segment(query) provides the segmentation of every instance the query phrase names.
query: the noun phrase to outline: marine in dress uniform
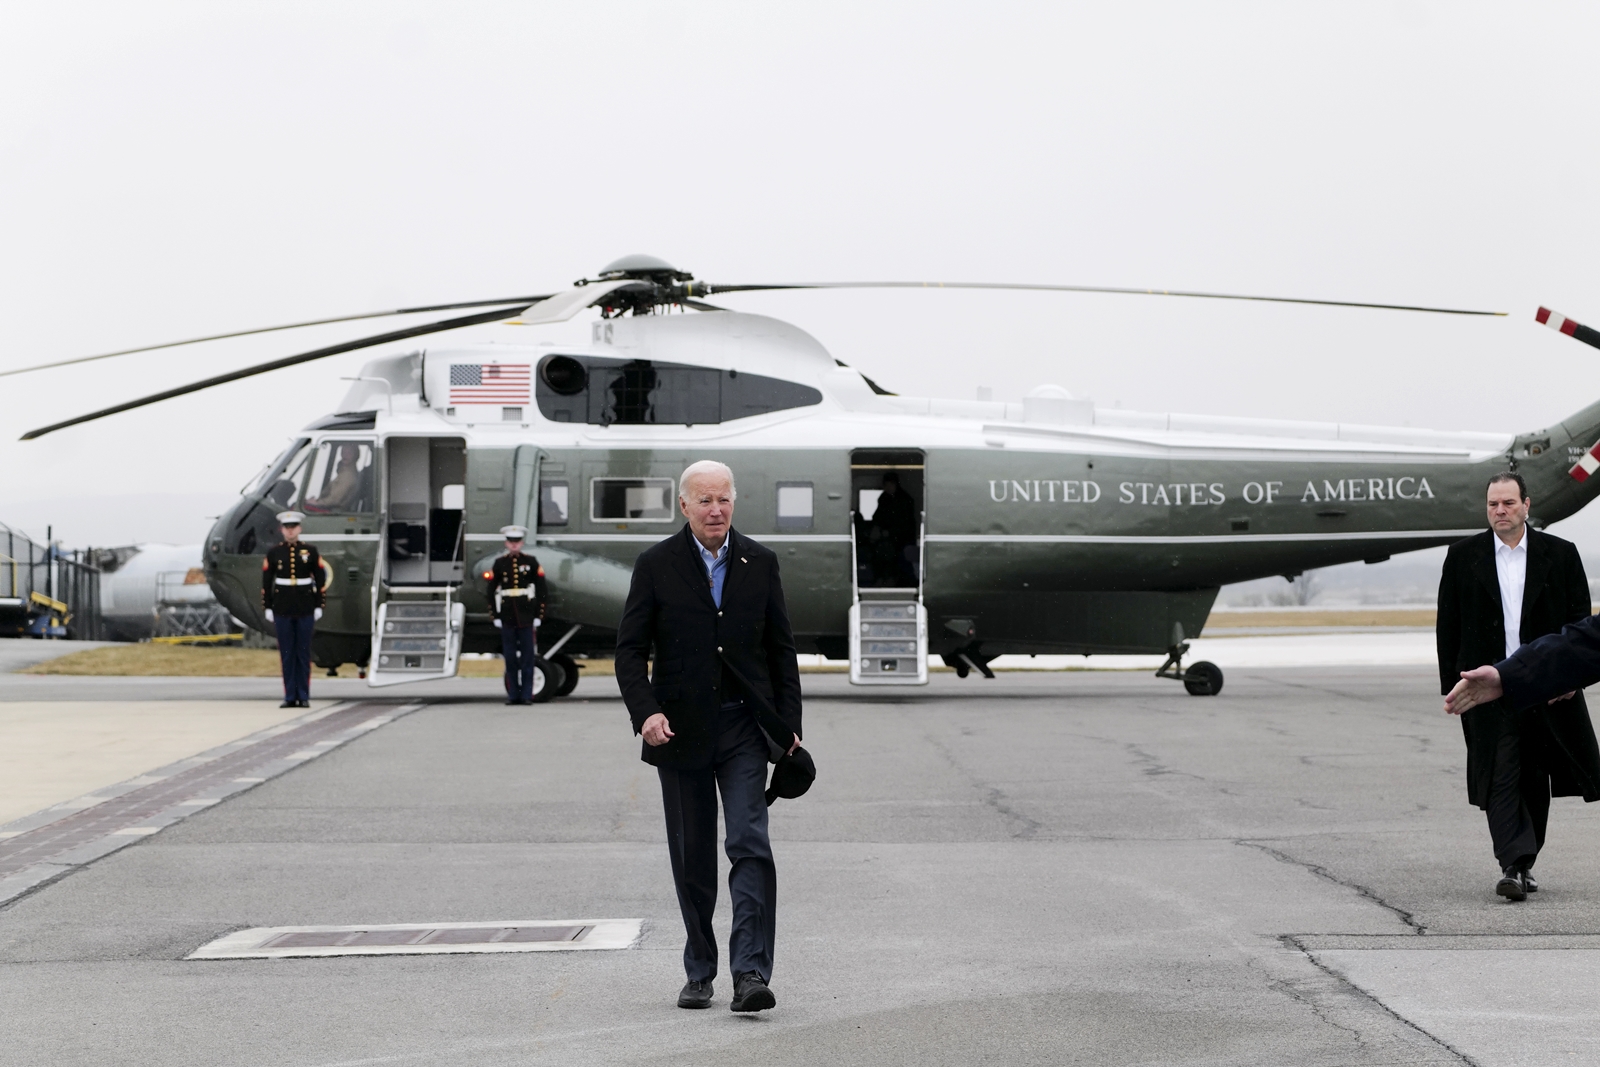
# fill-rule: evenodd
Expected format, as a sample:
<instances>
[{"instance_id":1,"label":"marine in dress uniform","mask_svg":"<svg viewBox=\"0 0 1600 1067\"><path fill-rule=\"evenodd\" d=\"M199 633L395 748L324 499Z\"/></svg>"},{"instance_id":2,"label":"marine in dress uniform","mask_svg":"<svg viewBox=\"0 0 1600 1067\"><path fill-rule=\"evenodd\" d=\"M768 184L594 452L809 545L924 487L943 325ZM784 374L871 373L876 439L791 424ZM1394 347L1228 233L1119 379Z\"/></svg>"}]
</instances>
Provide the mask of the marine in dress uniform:
<instances>
[{"instance_id":1,"label":"marine in dress uniform","mask_svg":"<svg viewBox=\"0 0 1600 1067\"><path fill-rule=\"evenodd\" d=\"M298 541L304 515L295 511L285 511L277 515L285 539L266 553L263 563L262 598L266 619L274 624L278 642L284 687L283 707L309 707L309 685L312 639L315 622L323 615L326 575L317 547Z\"/></svg>"},{"instance_id":2,"label":"marine in dress uniform","mask_svg":"<svg viewBox=\"0 0 1600 1067\"><path fill-rule=\"evenodd\" d=\"M496 559L488 576L488 593L493 609L495 626L501 630L507 704L532 704L533 676L536 652L536 630L544 616L547 586L544 572L535 557L522 552L526 529L516 526L507 526L500 531L506 538L506 553Z\"/></svg>"}]
</instances>

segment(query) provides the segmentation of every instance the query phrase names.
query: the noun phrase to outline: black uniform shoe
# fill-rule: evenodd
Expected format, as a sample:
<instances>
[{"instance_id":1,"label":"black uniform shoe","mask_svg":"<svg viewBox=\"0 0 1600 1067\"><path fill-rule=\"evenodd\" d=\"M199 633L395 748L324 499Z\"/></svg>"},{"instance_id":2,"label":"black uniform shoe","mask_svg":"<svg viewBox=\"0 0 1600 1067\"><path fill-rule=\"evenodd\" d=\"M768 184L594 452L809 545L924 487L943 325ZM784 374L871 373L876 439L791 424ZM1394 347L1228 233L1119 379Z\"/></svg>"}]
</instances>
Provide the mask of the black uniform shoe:
<instances>
[{"instance_id":1,"label":"black uniform shoe","mask_svg":"<svg viewBox=\"0 0 1600 1067\"><path fill-rule=\"evenodd\" d=\"M1496 886L1496 893L1501 896L1511 901L1525 901L1528 892L1523 873L1519 868L1509 867L1504 870L1503 875Z\"/></svg>"},{"instance_id":2,"label":"black uniform shoe","mask_svg":"<svg viewBox=\"0 0 1600 1067\"><path fill-rule=\"evenodd\" d=\"M680 1008L695 1009L702 1009L707 1008L712 1004L713 990L713 983L711 979L699 981L688 981L682 988L677 1003Z\"/></svg>"},{"instance_id":3,"label":"black uniform shoe","mask_svg":"<svg viewBox=\"0 0 1600 1067\"><path fill-rule=\"evenodd\" d=\"M301 700L298 705L301 708L309 709L311 705L308 700Z\"/></svg>"},{"instance_id":4,"label":"black uniform shoe","mask_svg":"<svg viewBox=\"0 0 1600 1067\"><path fill-rule=\"evenodd\" d=\"M1526 890L1529 893L1537 892L1539 887L1534 877L1529 870L1523 869L1521 873L1523 882Z\"/></svg>"},{"instance_id":5,"label":"black uniform shoe","mask_svg":"<svg viewBox=\"0 0 1600 1067\"><path fill-rule=\"evenodd\" d=\"M775 997L763 979L756 972L746 972L736 976L734 982L735 994L730 1004L730 1010L736 1012L755 1012L769 1009L775 1006Z\"/></svg>"},{"instance_id":6,"label":"black uniform shoe","mask_svg":"<svg viewBox=\"0 0 1600 1067\"><path fill-rule=\"evenodd\" d=\"M280 708L294 708L299 706L297 702L288 700L286 700L280 704Z\"/></svg>"}]
</instances>

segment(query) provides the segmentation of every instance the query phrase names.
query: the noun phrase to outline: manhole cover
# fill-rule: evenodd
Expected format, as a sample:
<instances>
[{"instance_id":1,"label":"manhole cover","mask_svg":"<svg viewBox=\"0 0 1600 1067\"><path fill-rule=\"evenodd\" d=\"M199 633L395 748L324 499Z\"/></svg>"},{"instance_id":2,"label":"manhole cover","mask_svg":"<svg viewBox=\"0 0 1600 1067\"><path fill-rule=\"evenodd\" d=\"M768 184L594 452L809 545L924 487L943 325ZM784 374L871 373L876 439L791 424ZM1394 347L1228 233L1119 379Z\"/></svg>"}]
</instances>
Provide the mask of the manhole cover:
<instances>
[{"instance_id":1,"label":"manhole cover","mask_svg":"<svg viewBox=\"0 0 1600 1067\"><path fill-rule=\"evenodd\" d=\"M331 956L593 950L627 948L640 937L641 919L577 920L390 924L254 928L230 933L197 949L188 959L285 958Z\"/></svg>"}]
</instances>

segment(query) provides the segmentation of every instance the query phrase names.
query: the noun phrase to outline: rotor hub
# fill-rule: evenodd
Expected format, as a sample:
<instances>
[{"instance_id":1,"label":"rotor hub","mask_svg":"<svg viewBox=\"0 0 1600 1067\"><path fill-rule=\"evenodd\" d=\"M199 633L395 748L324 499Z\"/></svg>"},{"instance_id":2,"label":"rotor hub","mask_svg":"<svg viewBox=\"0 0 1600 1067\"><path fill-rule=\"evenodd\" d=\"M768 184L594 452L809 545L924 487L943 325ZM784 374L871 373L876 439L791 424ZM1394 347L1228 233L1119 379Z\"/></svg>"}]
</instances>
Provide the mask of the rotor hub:
<instances>
[{"instance_id":1,"label":"rotor hub","mask_svg":"<svg viewBox=\"0 0 1600 1067\"><path fill-rule=\"evenodd\" d=\"M663 259L645 254L632 254L613 261L600 271L595 281L611 281L630 280L635 283L614 290L600 305L602 316L610 317L631 312L636 315L648 314L658 306L682 303L698 294L692 273L679 270ZM580 286L590 284L589 279L575 283Z\"/></svg>"}]
</instances>

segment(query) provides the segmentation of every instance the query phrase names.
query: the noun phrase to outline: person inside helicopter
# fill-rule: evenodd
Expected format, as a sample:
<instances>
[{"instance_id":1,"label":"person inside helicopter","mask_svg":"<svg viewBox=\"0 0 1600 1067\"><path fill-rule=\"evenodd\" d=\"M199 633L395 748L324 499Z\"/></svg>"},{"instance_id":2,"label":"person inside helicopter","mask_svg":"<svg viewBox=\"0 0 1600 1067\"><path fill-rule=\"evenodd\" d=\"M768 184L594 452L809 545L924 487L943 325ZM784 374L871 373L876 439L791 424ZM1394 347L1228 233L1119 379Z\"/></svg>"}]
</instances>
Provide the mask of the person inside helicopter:
<instances>
[{"instance_id":1,"label":"person inside helicopter","mask_svg":"<svg viewBox=\"0 0 1600 1067\"><path fill-rule=\"evenodd\" d=\"M869 541L871 547L875 586L911 588L917 584L915 553L917 548L919 518L916 502L900 485L899 476L892 470L883 475L881 492L870 524Z\"/></svg>"},{"instance_id":2,"label":"person inside helicopter","mask_svg":"<svg viewBox=\"0 0 1600 1067\"><path fill-rule=\"evenodd\" d=\"M307 494L305 505L308 511L332 513L345 513L371 510L371 466L370 448L354 440L334 443L324 443L321 448L326 452L332 445L332 454L319 464L313 478L313 491ZM315 483L325 476L326 482L319 491Z\"/></svg>"}]
</instances>

